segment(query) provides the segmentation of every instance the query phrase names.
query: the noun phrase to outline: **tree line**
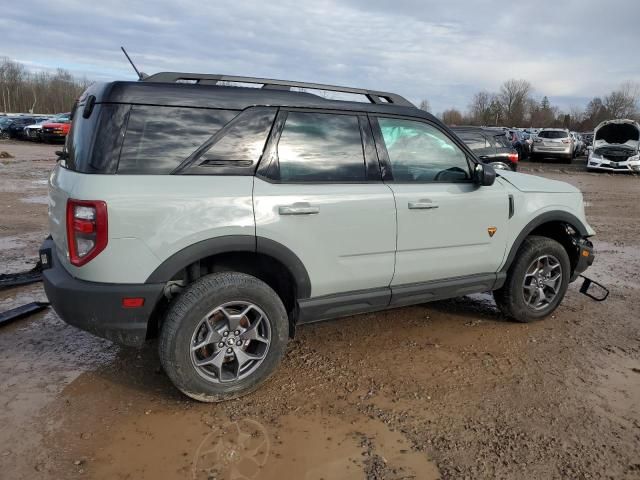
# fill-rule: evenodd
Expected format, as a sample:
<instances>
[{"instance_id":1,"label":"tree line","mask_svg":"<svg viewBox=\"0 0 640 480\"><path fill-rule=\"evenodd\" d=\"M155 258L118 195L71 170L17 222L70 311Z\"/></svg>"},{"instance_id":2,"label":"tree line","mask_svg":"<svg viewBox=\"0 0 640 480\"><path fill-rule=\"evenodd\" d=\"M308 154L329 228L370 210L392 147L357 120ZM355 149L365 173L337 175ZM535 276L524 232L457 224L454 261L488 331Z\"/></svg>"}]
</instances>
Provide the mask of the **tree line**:
<instances>
[{"instance_id":1,"label":"tree line","mask_svg":"<svg viewBox=\"0 0 640 480\"><path fill-rule=\"evenodd\" d=\"M70 111L75 101L91 82L85 79L77 79L64 69L57 69L54 73L44 72L29 72L21 63L13 61L5 57L0 57L0 112L11 113L39 113L44 114L66 112Z\"/></svg>"},{"instance_id":2,"label":"tree line","mask_svg":"<svg viewBox=\"0 0 640 480\"><path fill-rule=\"evenodd\" d=\"M541 128L548 127L559 127L579 131L591 131L602 121L610 119L628 118L640 120L640 83L627 82L603 97L593 97L584 107L574 106L565 112L552 104L547 96L537 99L533 95L533 86L528 81L520 79L510 79L503 83L498 92L480 91L474 94L466 112L462 112L455 108L447 109L438 115L447 125L463 125L529 127ZM420 109L429 110L429 101L423 100L420 104Z\"/></svg>"}]
</instances>

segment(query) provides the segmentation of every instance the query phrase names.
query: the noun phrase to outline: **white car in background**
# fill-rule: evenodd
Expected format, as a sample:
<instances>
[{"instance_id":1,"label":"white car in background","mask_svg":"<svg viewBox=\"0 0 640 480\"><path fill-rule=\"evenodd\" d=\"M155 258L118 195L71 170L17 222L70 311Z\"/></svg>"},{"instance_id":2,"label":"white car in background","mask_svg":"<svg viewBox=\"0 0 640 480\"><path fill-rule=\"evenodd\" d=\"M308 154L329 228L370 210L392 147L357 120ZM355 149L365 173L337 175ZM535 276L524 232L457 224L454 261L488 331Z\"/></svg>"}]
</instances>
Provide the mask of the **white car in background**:
<instances>
[{"instance_id":1,"label":"white car in background","mask_svg":"<svg viewBox=\"0 0 640 480\"><path fill-rule=\"evenodd\" d=\"M593 148L588 158L587 169L615 172L640 172L640 126L636 121L628 119L607 120L599 124L594 131Z\"/></svg>"}]
</instances>

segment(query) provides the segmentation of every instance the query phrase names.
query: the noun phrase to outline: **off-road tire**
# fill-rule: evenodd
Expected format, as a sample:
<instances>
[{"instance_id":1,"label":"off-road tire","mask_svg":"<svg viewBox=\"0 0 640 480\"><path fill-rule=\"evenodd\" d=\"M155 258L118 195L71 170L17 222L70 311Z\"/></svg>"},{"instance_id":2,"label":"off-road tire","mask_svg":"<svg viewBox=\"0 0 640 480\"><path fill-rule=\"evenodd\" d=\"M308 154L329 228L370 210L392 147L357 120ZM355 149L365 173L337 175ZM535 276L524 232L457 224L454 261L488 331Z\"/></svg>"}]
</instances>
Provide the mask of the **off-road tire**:
<instances>
[{"instance_id":1,"label":"off-road tire","mask_svg":"<svg viewBox=\"0 0 640 480\"><path fill-rule=\"evenodd\" d=\"M163 368L176 387L187 396L202 402L218 402L243 396L255 390L273 374L285 353L288 340L289 329L287 313L279 296L265 283L250 275L234 272L223 272L204 276L189 286L170 307L160 333L159 352ZM199 374L191 359L191 342L193 333L201 320L213 309L231 301L245 301L256 305L266 314L271 330L271 342L265 358L253 373L247 377L224 384L208 381Z\"/></svg>"},{"instance_id":2,"label":"off-road tire","mask_svg":"<svg viewBox=\"0 0 640 480\"><path fill-rule=\"evenodd\" d=\"M529 236L524 241L518 251L507 273L507 277L504 285L493 293L497 305L503 314L509 318L518 322L527 323L547 317L556 309L564 297L570 280L571 268L569 257L563 246L555 240L546 237L536 236ZM555 298L543 310L535 310L526 304L524 297L523 284L526 270L536 258L548 254L553 255L560 263L562 270L561 285Z\"/></svg>"}]
</instances>

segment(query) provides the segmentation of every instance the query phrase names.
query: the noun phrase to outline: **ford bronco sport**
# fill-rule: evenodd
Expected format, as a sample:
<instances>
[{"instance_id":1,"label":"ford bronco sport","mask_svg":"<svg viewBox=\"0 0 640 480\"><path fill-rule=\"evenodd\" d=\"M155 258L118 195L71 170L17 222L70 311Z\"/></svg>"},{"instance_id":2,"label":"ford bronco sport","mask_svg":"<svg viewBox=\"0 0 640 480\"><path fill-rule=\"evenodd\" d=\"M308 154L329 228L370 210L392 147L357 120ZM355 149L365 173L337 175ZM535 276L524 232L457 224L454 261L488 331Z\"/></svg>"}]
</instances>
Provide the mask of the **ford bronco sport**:
<instances>
[{"instance_id":1,"label":"ford bronco sport","mask_svg":"<svg viewBox=\"0 0 640 480\"><path fill-rule=\"evenodd\" d=\"M558 307L570 283L594 261L589 237L595 234L586 221L581 192L566 183L505 171L483 164L454 133L434 117L393 93L295 82L204 74L160 73L136 82L116 82L92 85L74 107L72 128L58 163L50 175L49 215L51 234L40 249L46 293L58 315L68 323L125 345L138 345L158 335L160 360L171 381L186 395L202 401L218 401L243 395L257 388L274 372L296 327L300 324L492 290L497 304L507 317L524 323L546 317ZM332 100L315 93L320 90L360 97L363 101Z\"/></svg>"}]
</instances>

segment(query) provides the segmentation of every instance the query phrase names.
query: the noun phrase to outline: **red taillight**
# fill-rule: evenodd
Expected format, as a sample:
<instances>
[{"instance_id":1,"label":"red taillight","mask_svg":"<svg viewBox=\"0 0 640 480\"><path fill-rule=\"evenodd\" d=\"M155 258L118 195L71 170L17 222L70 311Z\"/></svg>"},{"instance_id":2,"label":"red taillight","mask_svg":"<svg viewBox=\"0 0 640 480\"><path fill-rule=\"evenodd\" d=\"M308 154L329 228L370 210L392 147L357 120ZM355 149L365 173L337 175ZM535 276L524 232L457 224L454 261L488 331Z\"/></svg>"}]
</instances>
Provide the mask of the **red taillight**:
<instances>
[{"instance_id":1,"label":"red taillight","mask_svg":"<svg viewBox=\"0 0 640 480\"><path fill-rule=\"evenodd\" d=\"M562 143L566 144L571 143L571 140L569 139L562 139Z\"/></svg>"},{"instance_id":2,"label":"red taillight","mask_svg":"<svg viewBox=\"0 0 640 480\"><path fill-rule=\"evenodd\" d=\"M67 204L67 216L66 221L69 256L71 264L77 266L82 266L95 257L106 248L108 240L107 207L105 201L91 201L68 199Z\"/></svg>"},{"instance_id":3,"label":"red taillight","mask_svg":"<svg viewBox=\"0 0 640 480\"><path fill-rule=\"evenodd\" d=\"M519 158L519 157L518 153L509 153L508 155L509 161L513 163L518 162Z\"/></svg>"}]
</instances>

